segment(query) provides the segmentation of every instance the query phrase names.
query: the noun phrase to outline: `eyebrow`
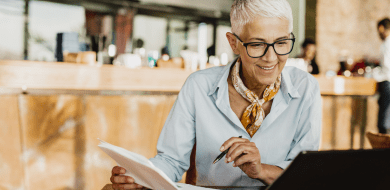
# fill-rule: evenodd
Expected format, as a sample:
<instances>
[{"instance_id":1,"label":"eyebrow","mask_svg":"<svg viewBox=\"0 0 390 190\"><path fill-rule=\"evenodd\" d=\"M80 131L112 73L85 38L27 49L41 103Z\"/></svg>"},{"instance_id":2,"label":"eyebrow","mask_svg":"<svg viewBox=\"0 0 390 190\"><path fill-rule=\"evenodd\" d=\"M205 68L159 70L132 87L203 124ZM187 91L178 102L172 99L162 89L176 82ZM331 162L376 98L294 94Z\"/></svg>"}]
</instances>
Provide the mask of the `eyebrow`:
<instances>
[{"instance_id":1,"label":"eyebrow","mask_svg":"<svg viewBox=\"0 0 390 190\"><path fill-rule=\"evenodd\" d=\"M276 41L284 39L289 39L289 36L283 36L278 38L274 41ZM265 43L265 39L261 38L251 38L248 40L255 40L264 41Z\"/></svg>"}]
</instances>

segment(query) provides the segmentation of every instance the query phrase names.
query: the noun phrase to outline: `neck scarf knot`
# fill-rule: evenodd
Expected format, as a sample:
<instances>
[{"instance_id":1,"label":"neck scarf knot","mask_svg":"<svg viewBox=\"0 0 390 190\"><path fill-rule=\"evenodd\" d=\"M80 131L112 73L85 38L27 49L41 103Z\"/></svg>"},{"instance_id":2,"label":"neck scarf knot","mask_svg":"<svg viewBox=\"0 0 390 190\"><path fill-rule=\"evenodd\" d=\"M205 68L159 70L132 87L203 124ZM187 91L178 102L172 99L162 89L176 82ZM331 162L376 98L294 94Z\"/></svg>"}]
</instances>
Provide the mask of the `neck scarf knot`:
<instances>
[{"instance_id":1,"label":"neck scarf knot","mask_svg":"<svg viewBox=\"0 0 390 190\"><path fill-rule=\"evenodd\" d=\"M262 105L266 102L272 100L277 93L280 87L281 81L281 75L278 76L276 80L273 84L267 86L263 93L263 98L261 99L254 93L248 89L244 84L240 77L239 72L240 67L241 63L240 64L241 59L238 59L232 70L232 79L233 85L237 92L248 101L251 103L245 110L241 118L241 122L248 133L252 138L256 131L258 130L264 119L265 115Z\"/></svg>"}]
</instances>

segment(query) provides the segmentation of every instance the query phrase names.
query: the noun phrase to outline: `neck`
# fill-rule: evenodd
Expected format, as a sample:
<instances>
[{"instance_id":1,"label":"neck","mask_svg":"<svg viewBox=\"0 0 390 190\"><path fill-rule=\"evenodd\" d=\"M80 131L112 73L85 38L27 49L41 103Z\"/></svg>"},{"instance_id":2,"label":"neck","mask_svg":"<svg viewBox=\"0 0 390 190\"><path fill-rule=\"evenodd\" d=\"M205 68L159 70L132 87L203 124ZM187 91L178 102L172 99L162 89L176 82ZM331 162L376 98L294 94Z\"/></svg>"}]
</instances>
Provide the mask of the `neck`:
<instances>
[{"instance_id":1,"label":"neck","mask_svg":"<svg viewBox=\"0 0 390 190\"><path fill-rule=\"evenodd\" d=\"M304 54L302 58L306 61L309 62L312 60L305 54Z\"/></svg>"},{"instance_id":2,"label":"neck","mask_svg":"<svg viewBox=\"0 0 390 190\"><path fill-rule=\"evenodd\" d=\"M243 69L242 64L241 62L240 68L241 67L239 72L240 76L241 79L246 87L254 93L260 98L264 97L263 96L263 93L267 86L268 85L264 85L260 84L259 83L255 78L251 77L250 76L247 71Z\"/></svg>"}]
</instances>

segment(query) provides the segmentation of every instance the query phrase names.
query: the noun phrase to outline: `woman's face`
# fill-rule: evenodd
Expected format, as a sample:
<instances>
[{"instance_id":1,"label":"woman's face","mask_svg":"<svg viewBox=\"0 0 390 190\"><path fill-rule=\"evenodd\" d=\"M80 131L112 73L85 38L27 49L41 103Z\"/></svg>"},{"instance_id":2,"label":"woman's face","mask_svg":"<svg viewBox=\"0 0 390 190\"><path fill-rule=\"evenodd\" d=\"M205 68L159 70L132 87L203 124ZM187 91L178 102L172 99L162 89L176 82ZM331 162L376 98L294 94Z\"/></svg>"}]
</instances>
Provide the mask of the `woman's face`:
<instances>
[{"instance_id":1,"label":"woman's face","mask_svg":"<svg viewBox=\"0 0 390 190\"><path fill-rule=\"evenodd\" d=\"M253 80L260 85L269 85L275 82L277 78L280 74L286 63L287 59L289 55L279 55L275 53L274 48L270 47L264 56L259 58L253 58L249 57L244 46L240 43L237 44L237 50L241 58L242 62L242 68ZM242 32L239 36L241 40L245 43L252 42L261 42L272 43L278 40L291 38L289 27L289 23L287 19L281 18L268 18L259 16L253 20L253 22L246 24L243 28Z\"/></svg>"},{"instance_id":2,"label":"woman's face","mask_svg":"<svg viewBox=\"0 0 390 190\"><path fill-rule=\"evenodd\" d=\"M313 44L308 44L304 49L305 58L306 58L311 61L312 60L314 59L316 51L316 46Z\"/></svg>"}]
</instances>

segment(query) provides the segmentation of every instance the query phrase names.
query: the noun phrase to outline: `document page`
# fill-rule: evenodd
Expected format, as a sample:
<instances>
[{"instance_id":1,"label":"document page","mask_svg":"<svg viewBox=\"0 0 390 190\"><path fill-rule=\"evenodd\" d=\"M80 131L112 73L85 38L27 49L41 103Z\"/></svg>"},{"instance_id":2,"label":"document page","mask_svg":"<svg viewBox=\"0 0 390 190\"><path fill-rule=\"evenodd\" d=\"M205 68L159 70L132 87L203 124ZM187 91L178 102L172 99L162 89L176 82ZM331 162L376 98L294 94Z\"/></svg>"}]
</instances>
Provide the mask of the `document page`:
<instances>
[{"instance_id":1,"label":"document page","mask_svg":"<svg viewBox=\"0 0 390 190\"><path fill-rule=\"evenodd\" d=\"M127 150L123 148L112 145L99 139L101 143L98 146L108 155L117 162L118 165L126 169L126 175L134 178L135 182L141 185L150 189L178 190L179 189L187 190L198 189L208 189L204 188L180 183L175 183L168 178L165 173L155 166L145 157L136 153Z\"/></svg>"}]
</instances>

